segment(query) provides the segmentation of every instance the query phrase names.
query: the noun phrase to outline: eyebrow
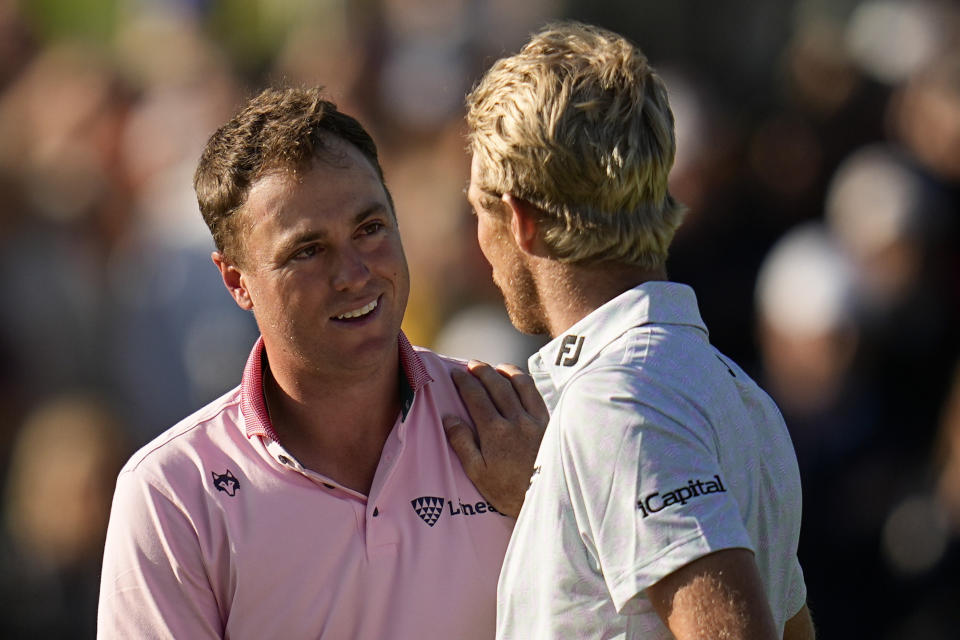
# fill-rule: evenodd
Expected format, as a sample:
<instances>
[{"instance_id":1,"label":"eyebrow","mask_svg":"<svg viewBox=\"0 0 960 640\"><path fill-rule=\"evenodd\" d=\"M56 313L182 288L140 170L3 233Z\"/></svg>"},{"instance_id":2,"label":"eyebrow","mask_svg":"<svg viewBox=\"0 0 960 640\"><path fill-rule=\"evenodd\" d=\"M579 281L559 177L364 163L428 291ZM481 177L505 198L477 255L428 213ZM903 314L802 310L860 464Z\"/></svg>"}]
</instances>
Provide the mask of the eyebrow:
<instances>
[{"instance_id":1,"label":"eyebrow","mask_svg":"<svg viewBox=\"0 0 960 640\"><path fill-rule=\"evenodd\" d=\"M377 202L372 202L358 212L353 218L353 224L359 224L368 218L381 213L389 213L388 209L383 203Z\"/></svg>"},{"instance_id":2,"label":"eyebrow","mask_svg":"<svg viewBox=\"0 0 960 640\"><path fill-rule=\"evenodd\" d=\"M321 240L328 236L327 232L323 230L308 230L300 232L293 232L291 235L284 239L279 248L280 253L287 253L300 244ZM359 225L365 220L376 215L388 213L388 209L383 203L377 202L372 202L364 207L352 217L351 221L353 225Z\"/></svg>"}]
</instances>

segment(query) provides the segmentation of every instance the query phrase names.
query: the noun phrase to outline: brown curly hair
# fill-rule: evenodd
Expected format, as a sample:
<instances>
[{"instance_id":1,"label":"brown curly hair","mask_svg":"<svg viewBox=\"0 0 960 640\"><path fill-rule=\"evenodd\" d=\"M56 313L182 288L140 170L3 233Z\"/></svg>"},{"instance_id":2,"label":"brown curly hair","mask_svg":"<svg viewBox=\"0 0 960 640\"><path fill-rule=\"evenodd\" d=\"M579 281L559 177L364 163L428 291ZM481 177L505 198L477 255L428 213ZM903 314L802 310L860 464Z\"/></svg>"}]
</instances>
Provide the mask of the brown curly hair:
<instances>
[{"instance_id":1,"label":"brown curly hair","mask_svg":"<svg viewBox=\"0 0 960 640\"><path fill-rule=\"evenodd\" d=\"M236 262L242 260L241 212L253 183L267 173L287 172L293 175L307 168L319 157L334 162L342 156L333 138L354 145L370 162L383 184L384 180L375 143L370 135L356 119L338 110L335 104L325 98L320 87L312 88L268 88L252 99L228 122L217 130L207 142L194 176L194 187L204 220L209 228L218 251ZM384 183L391 211L393 203Z\"/></svg>"}]
</instances>

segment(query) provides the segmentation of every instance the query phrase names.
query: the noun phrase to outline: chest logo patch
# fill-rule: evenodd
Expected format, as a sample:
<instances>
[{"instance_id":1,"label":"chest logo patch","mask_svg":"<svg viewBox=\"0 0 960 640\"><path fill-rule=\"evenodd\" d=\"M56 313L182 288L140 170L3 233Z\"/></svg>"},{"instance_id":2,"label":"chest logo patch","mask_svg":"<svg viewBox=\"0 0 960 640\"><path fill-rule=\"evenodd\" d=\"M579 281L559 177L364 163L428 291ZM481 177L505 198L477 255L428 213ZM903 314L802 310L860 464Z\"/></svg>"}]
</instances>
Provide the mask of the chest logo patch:
<instances>
[{"instance_id":1,"label":"chest logo patch","mask_svg":"<svg viewBox=\"0 0 960 640\"><path fill-rule=\"evenodd\" d=\"M446 499L441 497L425 496L414 499L410 502L416 513L425 523L431 527L436 523L443 511Z\"/></svg>"},{"instance_id":2,"label":"chest logo patch","mask_svg":"<svg viewBox=\"0 0 960 640\"><path fill-rule=\"evenodd\" d=\"M464 503L459 499L455 502L444 497L424 496L411 500L411 505L420 519L430 527L434 526L446 508L448 513L451 518L459 516L475 516L485 514L496 514L503 515L490 503L482 500L474 503Z\"/></svg>"},{"instance_id":3,"label":"chest logo patch","mask_svg":"<svg viewBox=\"0 0 960 640\"><path fill-rule=\"evenodd\" d=\"M557 366L573 366L578 362L585 337L570 334L563 337L555 364Z\"/></svg>"},{"instance_id":4,"label":"chest logo patch","mask_svg":"<svg viewBox=\"0 0 960 640\"><path fill-rule=\"evenodd\" d=\"M236 495L237 490L240 488L240 483L228 468L224 474L218 474L215 472L211 472L215 488L219 491L221 491L232 497Z\"/></svg>"}]
</instances>

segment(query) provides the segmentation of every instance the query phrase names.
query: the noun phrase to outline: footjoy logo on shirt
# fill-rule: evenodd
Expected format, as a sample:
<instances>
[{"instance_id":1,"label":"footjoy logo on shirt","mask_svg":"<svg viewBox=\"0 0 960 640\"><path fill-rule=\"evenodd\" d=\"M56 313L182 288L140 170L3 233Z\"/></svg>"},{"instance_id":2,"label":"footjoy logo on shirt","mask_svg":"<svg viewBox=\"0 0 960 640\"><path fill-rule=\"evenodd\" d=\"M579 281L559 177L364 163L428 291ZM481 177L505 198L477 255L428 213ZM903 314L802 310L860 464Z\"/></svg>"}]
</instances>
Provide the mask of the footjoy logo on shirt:
<instances>
[{"instance_id":1,"label":"footjoy logo on shirt","mask_svg":"<svg viewBox=\"0 0 960 640\"><path fill-rule=\"evenodd\" d=\"M471 516L486 513L499 513L490 503L481 501L473 504L458 502L456 507L452 500L448 500L442 497L424 496L411 500L411 505L418 516L429 526L433 527L444 512L445 505L450 516L466 515Z\"/></svg>"},{"instance_id":2,"label":"footjoy logo on shirt","mask_svg":"<svg viewBox=\"0 0 960 640\"><path fill-rule=\"evenodd\" d=\"M564 336L555 362L556 366L573 366L578 362L580 354L584 341L584 336L579 336L572 334Z\"/></svg>"},{"instance_id":3,"label":"footjoy logo on shirt","mask_svg":"<svg viewBox=\"0 0 960 640\"><path fill-rule=\"evenodd\" d=\"M685 505L689 500L710 494L723 492L727 491L718 475L714 475L712 480L705 481L699 480L689 480L687 486L681 487L665 493L657 491L650 494L638 501L637 505L644 519L670 506L678 504Z\"/></svg>"}]
</instances>

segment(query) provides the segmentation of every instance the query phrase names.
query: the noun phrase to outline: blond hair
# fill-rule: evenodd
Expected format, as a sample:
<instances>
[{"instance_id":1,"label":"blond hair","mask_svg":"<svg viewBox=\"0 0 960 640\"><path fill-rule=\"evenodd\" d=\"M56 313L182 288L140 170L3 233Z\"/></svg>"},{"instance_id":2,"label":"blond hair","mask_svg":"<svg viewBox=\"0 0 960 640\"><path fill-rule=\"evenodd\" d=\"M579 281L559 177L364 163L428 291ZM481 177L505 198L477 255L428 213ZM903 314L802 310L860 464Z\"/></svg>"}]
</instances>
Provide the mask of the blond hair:
<instances>
[{"instance_id":1,"label":"blond hair","mask_svg":"<svg viewBox=\"0 0 960 640\"><path fill-rule=\"evenodd\" d=\"M685 211L668 192L667 178L675 156L674 122L665 87L640 50L620 35L597 27L574 22L554 23L533 36L518 54L498 60L467 97L470 148L480 165L480 189L497 195L509 192L544 211L539 227L554 258L571 263L609 261L652 268L664 265L669 245Z\"/></svg>"}]
</instances>

